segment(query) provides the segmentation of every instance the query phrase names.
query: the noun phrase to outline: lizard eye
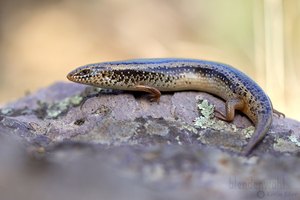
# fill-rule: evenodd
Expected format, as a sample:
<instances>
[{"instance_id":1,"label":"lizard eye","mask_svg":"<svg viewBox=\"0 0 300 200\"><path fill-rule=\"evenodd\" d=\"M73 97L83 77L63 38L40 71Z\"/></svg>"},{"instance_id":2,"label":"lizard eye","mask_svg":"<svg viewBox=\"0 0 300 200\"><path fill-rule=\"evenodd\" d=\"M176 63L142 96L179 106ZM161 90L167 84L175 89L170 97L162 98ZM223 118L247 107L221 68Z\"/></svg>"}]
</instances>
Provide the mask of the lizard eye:
<instances>
[{"instance_id":1,"label":"lizard eye","mask_svg":"<svg viewBox=\"0 0 300 200\"><path fill-rule=\"evenodd\" d=\"M79 74L81 76L87 75L90 74L91 70L89 69L84 69L80 71Z\"/></svg>"}]
</instances>

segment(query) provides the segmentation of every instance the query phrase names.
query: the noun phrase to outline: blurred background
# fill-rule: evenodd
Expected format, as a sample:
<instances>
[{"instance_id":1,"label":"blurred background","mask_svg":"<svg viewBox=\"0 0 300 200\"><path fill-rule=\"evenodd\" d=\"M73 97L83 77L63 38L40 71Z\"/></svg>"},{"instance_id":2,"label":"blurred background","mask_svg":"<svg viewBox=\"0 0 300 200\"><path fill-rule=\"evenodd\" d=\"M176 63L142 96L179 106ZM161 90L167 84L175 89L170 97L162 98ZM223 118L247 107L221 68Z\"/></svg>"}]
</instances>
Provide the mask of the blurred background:
<instances>
[{"instance_id":1,"label":"blurred background","mask_svg":"<svg viewBox=\"0 0 300 200\"><path fill-rule=\"evenodd\" d=\"M0 105L16 99L28 93L49 85L57 81L67 81L65 77L67 73L76 67L84 64L104 61L153 57L180 57L204 59L222 62L232 65L249 75L266 91L272 100L274 107L289 117L300 120L300 97L299 82L300 68L298 64L300 60L300 0L294 0L191 0L187 1L179 0L133 0L129 1L117 0L54 0L50 1L42 0L0 0Z\"/></svg>"}]
</instances>

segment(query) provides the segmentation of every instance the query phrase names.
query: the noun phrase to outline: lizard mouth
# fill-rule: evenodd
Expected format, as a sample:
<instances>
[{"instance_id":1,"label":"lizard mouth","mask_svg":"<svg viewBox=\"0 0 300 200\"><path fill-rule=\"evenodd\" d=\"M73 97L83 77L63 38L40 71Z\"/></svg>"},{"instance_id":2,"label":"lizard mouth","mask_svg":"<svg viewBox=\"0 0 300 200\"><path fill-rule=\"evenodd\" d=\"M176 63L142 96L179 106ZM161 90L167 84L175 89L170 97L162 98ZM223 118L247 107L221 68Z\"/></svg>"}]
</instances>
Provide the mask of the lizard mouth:
<instances>
[{"instance_id":1,"label":"lizard mouth","mask_svg":"<svg viewBox=\"0 0 300 200\"><path fill-rule=\"evenodd\" d=\"M93 75L93 71L90 69L84 68L86 67L83 67L76 69L72 71L67 75L67 79L71 80L69 81L77 82L81 82L83 80L88 81L90 77L94 76Z\"/></svg>"},{"instance_id":2,"label":"lizard mouth","mask_svg":"<svg viewBox=\"0 0 300 200\"><path fill-rule=\"evenodd\" d=\"M72 71L71 72L67 74L67 79L73 82L75 82L80 83L82 79L82 77L78 75L78 71L76 70Z\"/></svg>"},{"instance_id":3,"label":"lizard mouth","mask_svg":"<svg viewBox=\"0 0 300 200\"><path fill-rule=\"evenodd\" d=\"M89 83L91 76L92 78L92 73L90 72L93 72L89 69L77 69L75 70L74 70L67 74L67 79L73 82L79 83L88 84L88 81Z\"/></svg>"}]
</instances>

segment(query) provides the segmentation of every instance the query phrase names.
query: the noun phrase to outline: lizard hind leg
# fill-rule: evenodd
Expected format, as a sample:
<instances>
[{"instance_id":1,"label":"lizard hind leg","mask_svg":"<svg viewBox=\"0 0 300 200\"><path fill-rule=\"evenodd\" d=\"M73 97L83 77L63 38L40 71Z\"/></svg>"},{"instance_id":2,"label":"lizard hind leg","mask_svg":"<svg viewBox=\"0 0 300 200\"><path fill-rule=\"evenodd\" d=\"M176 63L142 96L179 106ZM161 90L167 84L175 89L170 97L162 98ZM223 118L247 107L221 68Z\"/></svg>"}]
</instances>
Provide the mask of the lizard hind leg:
<instances>
[{"instance_id":1,"label":"lizard hind leg","mask_svg":"<svg viewBox=\"0 0 300 200\"><path fill-rule=\"evenodd\" d=\"M224 114L221 112L217 110L215 110L215 116L220 119L224 121L230 122L233 121L235 114L235 110L243 110L243 109L245 106L245 104L243 100L239 98L233 98L235 99L230 99L226 101L225 106L225 111L226 113Z\"/></svg>"}]
</instances>

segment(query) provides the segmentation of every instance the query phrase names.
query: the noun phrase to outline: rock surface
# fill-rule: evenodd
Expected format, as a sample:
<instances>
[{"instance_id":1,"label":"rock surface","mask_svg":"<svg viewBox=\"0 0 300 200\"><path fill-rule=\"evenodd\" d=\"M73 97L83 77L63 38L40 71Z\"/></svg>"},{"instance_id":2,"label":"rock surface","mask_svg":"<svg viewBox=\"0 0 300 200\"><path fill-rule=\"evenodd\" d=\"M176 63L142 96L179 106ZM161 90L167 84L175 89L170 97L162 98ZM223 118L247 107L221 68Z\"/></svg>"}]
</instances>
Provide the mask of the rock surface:
<instances>
[{"instance_id":1,"label":"rock surface","mask_svg":"<svg viewBox=\"0 0 300 200\"><path fill-rule=\"evenodd\" d=\"M267 136L253 152L250 157L244 157L239 154L251 136L253 129L249 120L241 114L237 114L233 123L227 123L213 118L213 104L218 111L224 109L224 103L216 97L200 92L181 92L162 95L159 103L149 101L144 94L115 91L100 91L94 88L70 83L58 83L7 105L0 111L0 193L4 199L74 199L215 199L300 199L300 171L299 167L300 133L300 122L291 119L274 117L273 125Z\"/></svg>"}]
</instances>

